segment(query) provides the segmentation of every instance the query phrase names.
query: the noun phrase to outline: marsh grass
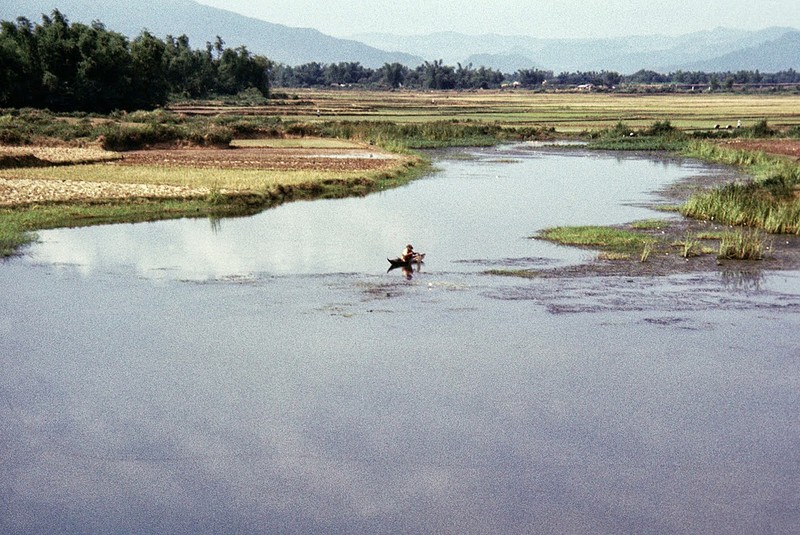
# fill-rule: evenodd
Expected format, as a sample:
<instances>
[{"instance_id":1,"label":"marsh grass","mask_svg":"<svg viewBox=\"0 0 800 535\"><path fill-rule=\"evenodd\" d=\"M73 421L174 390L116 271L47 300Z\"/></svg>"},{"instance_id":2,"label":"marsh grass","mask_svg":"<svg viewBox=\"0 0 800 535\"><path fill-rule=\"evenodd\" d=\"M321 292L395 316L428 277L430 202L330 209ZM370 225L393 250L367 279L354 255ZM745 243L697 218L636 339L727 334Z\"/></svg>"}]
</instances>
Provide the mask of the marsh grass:
<instances>
[{"instance_id":1,"label":"marsh grass","mask_svg":"<svg viewBox=\"0 0 800 535\"><path fill-rule=\"evenodd\" d=\"M687 233L682 240L678 240L672 244L681 248L681 256L685 258L699 256L702 252L700 241L689 233Z\"/></svg>"},{"instance_id":2,"label":"marsh grass","mask_svg":"<svg viewBox=\"0 0 800 535\"><path fill-rule=\"evenodd\" d=\"M640 233L611 227L593 226L578 226L574 227L557 227L543 230L535 237L566 245L573 245L585 247L592 247L601 249L606 258L623 259L637 254L641 259L643 248L649 245L651 249L656 240Z\"/></svg>"},{"instance_id":3,"label":"marsh grass","mask_svg":"<svg viewBox=\"0 0 800 535\"><path fill-rule=\"evenodd\" d=\"M326 122L318 127L322 135L335 138L373 143L389 150L401 151L409 149L434 148L458 145L467 146L487 146L496 144L498 140L518 135L497 125L480 122L438 121L419 123L402 123L383 121L358 121L342 122Z\"/></svg>"},{"instance_id":4,"label":"marsh grass","mask_svg":"<svg viewBox=\"0 0 800 535\"><path fill-rule=\"evenodd\" d=\"M718 258L723 259L756 260L762 259L766 248L765 237L763 233L756 229L738 229L738 230L724 233L721 238L719 247Z\"/></svg>"},{"instance_id":5,"label":"marsh grass","mask_svg":"<svg viewBox=\"0 0 800 535\"><path fill-rule=\"evenodd\" d=\"M784 157L772 156L760 151L749 151L726 148L707 142L694 142L685 150L685 155L725 164L740 167L754 177L753 182L728 184L711 190L694 194L681 208L681 213L687 217L716 221L723 224L761 228L770 233L800 234L800 164Z\"/></svg>"},{"instance_id":6,"label":"marsh grass","mask_svg":"<svg viewBox=\"0 0 800 535\"><path fill-rule=\"evenodd\" d=\"M619 252L609 251L602 251L597 256L598 260L606 260L615 261L628 260L631 258L631 254Z\"/></svg>"},{"instance_id":7,"label":"marsh grass","mask_svg":"<svg viewBox=\"0 0 800 535\"><path fill-rule=\"evenodd\" d=\"M520 269L516 270L510 269L491 269L484 272L488 275L504 276L509 277L526 278L530 279L539 278L542 276L541 273L533 270L528 270Z\"/></svg>"},{"instance_id":8,"label":"marsh grass","mask_svg":"<svg viewBox=\"0 0 800 535\"><path fill-rule=\"evenodd\" d=\"M643 244L642 251L640 255L640 262L642 263L647 262L654 249L654 242L648 241Z\"/></svg>"},{"instance_id":9,"label":"marsh grass","mask_svg":"<svg viewBox=\"0 0 800 535\"><path fill-rule=\"evenodd\" d=\"M695 194L682 206L681 213L689 217L717 222L728 225L758 227L770 233L800 234L800 197L790 194L775 194L765 187L756 183L734 183L706 192Z\"/></svg>"},{"instance_id":10,"label":"marsh grass","mask_svg":"<svg viewBox=\"0 0 800 535\"><path fill-rule=\"evenodd\" d=\"M36 237L35 233L29 232L13 224L4 225L0 223L0 258L8 256L12 254L20 248L34 241ZM0 221L2 221L2 214L0 214Z\"/></svg>"}]
</instances>

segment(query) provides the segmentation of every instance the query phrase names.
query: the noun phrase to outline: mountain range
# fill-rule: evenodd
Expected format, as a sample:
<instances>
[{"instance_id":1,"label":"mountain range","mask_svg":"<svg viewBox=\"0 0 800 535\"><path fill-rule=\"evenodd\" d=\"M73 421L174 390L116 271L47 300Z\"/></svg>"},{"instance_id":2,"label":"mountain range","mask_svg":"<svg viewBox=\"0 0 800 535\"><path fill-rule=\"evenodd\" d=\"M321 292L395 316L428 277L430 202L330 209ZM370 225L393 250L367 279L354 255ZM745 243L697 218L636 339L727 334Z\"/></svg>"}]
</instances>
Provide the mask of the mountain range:
<instances>
[{"instance_id":1,"label":"mountain range","mask_svg":"<svg viewBox=\"0 0 800 535\"><path fill-rule=\"evenodd\" d=\"M395 62L414 67L426 61L443 60L444 64L483 66L510 73L520 69L537 68L556 72L606 70L629 74L642 69L666 73L681 70L725 71L754 70L773 72L792 68L800 71L800 33L797 29L776 27L755 31L720 28L678 36L655 35L602 39L543 39L535 37L491 34L469 35L453 32L408 36L372 33L353 35L346 39L331 37L311 28L294 28L240 15L230 11L209 7L190 0L128 0L116 3L91 0L4 0L0 8L0 20L14 21L19 15L40 23L42 14L50 14L56 6L71 22L101 21L109 29L134 38L145 29L160 38L186 34L193 48L202 48L220 36L228 47L246 46L248 50L284 64L356 62L372 68Z\"/></svg>"},{"instance_id":2,"label":"mountain range","mask_svg":"<svg viewBox=\"0 0 800 535\"><path fill-rule=\"evenodd\" d=\"M411 37L377 33L352 35L352 39L386 50L400 50L420 57L442 59L445 64L465 64L482 65L509 72L524 68L541 68L556 72L575 71L608 70L628 74L644 69L665 73L680 70L730 71L759 69L765 72L774 72L791 68L800 69L800 31L790 28L773 27L757 31L749 31L720 28L677 36L652 35L602 39L544 39L522 36L488 35L473 36L450 32Z\"/></svg>"}]
</instances>

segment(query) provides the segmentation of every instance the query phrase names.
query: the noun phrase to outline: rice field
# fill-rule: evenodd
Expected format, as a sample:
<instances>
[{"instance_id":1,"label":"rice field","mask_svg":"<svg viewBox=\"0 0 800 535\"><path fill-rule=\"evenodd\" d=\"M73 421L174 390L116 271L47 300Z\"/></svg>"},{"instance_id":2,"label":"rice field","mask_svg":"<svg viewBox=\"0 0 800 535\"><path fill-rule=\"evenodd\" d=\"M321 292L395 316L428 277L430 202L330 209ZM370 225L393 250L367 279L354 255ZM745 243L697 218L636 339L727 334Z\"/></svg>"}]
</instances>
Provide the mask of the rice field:
<instances>
[{"instance_id":1,"label":"rice field","mask_svg":"<svg viewBox=\"0 0 800 535\"><path fill-rule=\"evenodd\" d=\"M691 93L669 94L565 93L552 92L542 93L518 90L455 92L404 92L313 90L296 90L296 100L280 104L248 109L248 114L271 115L314 123L326 121L389 121L399 123L421 123L435 121L473 121L499 124L503 126L553 128L560 133L576 133L608 128L621 121L634 128L645 128L657 121L669 121L674 126L685 131L704 130L736 124L740 119L745 127L765 118L771 126L782 128L800 125L800 95L788 95ZM211 107L202 112L211 114L215 108ZM186 110L178 105L175 110Z\"/></svg>"}]
</instances>

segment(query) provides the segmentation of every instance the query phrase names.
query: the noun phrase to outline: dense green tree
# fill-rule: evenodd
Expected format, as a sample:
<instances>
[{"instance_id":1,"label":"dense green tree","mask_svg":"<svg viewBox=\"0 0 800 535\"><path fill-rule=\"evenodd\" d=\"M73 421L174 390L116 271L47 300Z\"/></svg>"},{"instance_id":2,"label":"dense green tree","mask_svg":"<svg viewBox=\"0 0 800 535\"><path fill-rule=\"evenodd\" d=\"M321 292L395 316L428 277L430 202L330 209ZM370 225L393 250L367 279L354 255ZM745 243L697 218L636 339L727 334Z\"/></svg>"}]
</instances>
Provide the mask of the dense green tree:
<instances>
[{"instance_id":1,"label":"dense green tree","mask_svg":"<svg viewBox=\"0 0 800 535\"><path fill-rule=\"evenodd\" d=\"M93 109L106 112L126 107L132 94L131 82L132 68L132 60L127 38L118 33L107 31L101 23L95 22L91 26L73 25L71 30L75 37L79 54L75 83L75 102L70 104L68 108Z\"/></svg>"},{"instance_id":2,"label":"dense green tree","mask_svg":"<svg viewBox=\"0 0 800 535\"><path fill-rule=\"evenodd\" d=\"M15 106L45 107L55 110L111 111L115 109L150 108L165 104L171 93L200 98L213 93L232 94L253 88L268 96L270 61L264 57L250 54L245 47L225 49L223 40L218 36L214 44L208 43L205 50L192 50L186 35L161 41L145 30L132 43L121 34L107 30L103 24L97 21L89 25L77 23L71 24L60 11L54 10L50 16L42 16L42 24L32 24L22 17L15 23L0 21L0 106Z\"/></svg>"},{"instance_id":3,"label":"dense green tree","mask_svg":"<svg viewBox=\"0 0 800 535\"><path fill-rule=\"evenodd\" d=\"M45 107L58 110L70 109L76 107L77 101L76 89L78 66L80 62L80 51L77 45L76 35L80 30L72 31L66 18L56 9L51 17L42 16L42 24L35 26L34 35L36 40L41 71L41 83L45 93L43 103Z\"/></svg>"},{"instance_id":4,"label":"dense green tree","mask_svg":"<svg viewBox=\"0 0 800 535\"><path fill-rule=\"evenodd\" d=\"M168 78L168 71L166 67L167 55L167 44L158 39L148 32L144 31L130 44L131 60L131 86L132 94L131 103L134 108L150 108L164 105L167 101L170 89Z\"/></svg>"},{"instance_id":5,"label":"dense green tree","mask_svg":"<svg viewBox=\"0 0 800 535\"><path fill-rule=\"evenodd\" d=\"M541 86L544 82L553 77L553 71L545 71L537 69L520 69L515 74L515 79L524 87L536 87Z\"/></svg>"},{"instance_id":6,"label":"dense green tree","mask_svg":"<svg viewBox=\"0 0 800 535\"><path fill-rule=\"evenodd\" d=\"M361 84L370 80L374 75L373 71L364 67L358 62L342 62L335 64L330 64L325 67L325 82L329 85L348 85Z\"/></svg>"},{"instance_id":7,"label":"dense green tree","mask_svg":"<svg viewBox=\"0 0 800 535\"><path fill-rule=\"evenodd\" d=\"M269 61L262 56L252 56L243 45L235 49L224 49L218 61L217 89L219 93L228 94L236 94L250 88L258 89L265 97L269 95L269 83L268 79Z\"/></svg>"},{"instance_id":8,"label":"dense green tree","mask_svg":"<svg viewBox=\"0 0 800 535\"><path fill-rule=\"evenodd\" d=\"M427 61L416 69L420 74L422 88L427 89L445 90L450 89L454 89L456 85L455 78L455 72L454 68L443 64L443 60L439 59L432 62Z\"/></svg>"},{"instance_id":9,"label":"dense green tree","mask_svg":"<svg viewBox=\"0 0 800 535\"><path fill-rule=\"evenodd\" d=\"M208 42L205 50L192 50L187 35L182 35L177 38L167 36L165 47L165 76L171 92L177 95L194 98L198 98L208 94L215 89L217 73L216 64L213 57L213 46Z\"/></svg>"},{"instance_id":10,"label":"dense green tree","mask_svg":"<svg viewBox=\"0 0 800 535\"><path fill-rule=\"evenodd\" d=\"M293 69L293 77L294 85L298 87L308 87L321 86L325 85L325 70L323 65L317 62L313 62L298 66Z\"/></svg>"},{"instance_id":11,"label":"dense green tree","mask_svg":"<svg viewBox=\"0 0 800 535\"><path fill-rule=\"evenodd\" d=\"M404 65L394 62L396 63L386 63L380 70L380 79L383 84L393 88L398 88L404 85L407 74L408 76L409 69Z\"/></svg>"},{"instance_id":12,"label":"dense green tree","mask_svg":"<svg viewBox=\"0 0 800 535\"><path fill-rule=\"evenodd\" d=\"M38 56L38 49L33 31L33 26L28 19L19 17L16 24L5 21L0 22L0 105L19 107L34 106L39 102L42 97L40 62Z\"/></svg>"}]
</instances>

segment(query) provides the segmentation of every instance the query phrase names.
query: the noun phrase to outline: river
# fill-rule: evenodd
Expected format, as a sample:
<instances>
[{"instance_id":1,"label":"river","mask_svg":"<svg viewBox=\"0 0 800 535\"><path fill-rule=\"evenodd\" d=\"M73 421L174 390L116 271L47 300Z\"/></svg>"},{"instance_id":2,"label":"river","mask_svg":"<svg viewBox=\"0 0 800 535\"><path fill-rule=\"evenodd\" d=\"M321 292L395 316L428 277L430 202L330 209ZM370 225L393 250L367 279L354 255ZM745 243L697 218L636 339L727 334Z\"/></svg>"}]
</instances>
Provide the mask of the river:
<instances>
[{"instance_id":1,"label":"river","mask_svg":"<svg viewBox=\"0 0 800 535\"><path fill-rule=\"evenodd\" d=\"M529 280L485 275L487 268L545 268L591 261L591 253L528 238L542 228L565 224L608 224L665 216L646 207L661 198L656 192L690 176L725 172L690 161L516 145L437 153L437 173L404 187L360 198L290 203L249 218L177 221L46 231L24 255L0 263L0 532L9 533L793 533L800 521L800 350L800 272L697 273L660 277L585 277ZM386 257L396 256L408 241L428 255L420 273L387 272Z\"/></svg>"}]
</instances>

